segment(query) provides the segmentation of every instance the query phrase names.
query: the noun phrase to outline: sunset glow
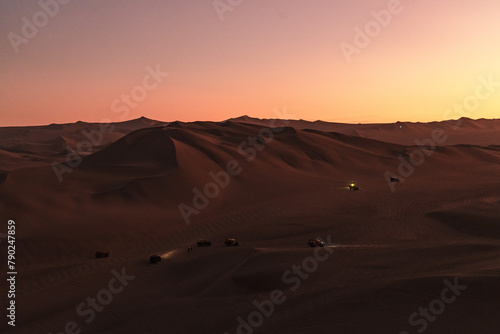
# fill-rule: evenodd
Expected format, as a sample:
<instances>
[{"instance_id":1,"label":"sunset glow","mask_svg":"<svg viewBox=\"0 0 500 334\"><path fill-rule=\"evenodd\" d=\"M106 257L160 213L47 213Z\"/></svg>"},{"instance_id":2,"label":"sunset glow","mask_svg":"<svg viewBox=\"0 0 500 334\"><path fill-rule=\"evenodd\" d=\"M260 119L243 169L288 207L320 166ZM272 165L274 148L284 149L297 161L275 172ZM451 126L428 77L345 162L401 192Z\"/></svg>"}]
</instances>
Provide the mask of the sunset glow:
<instances>
[{"instance_id":1,"label":"sunset glow","mask_svg":"<svg viewBox=\"0 0 500 334\"><path fill-rule=\"evenodd\" d=\"M500 3L494 0L466 1L359 0L354 2L323 0L309 2L294 0L258 1L242 0L238 5L216 9L212 1L71 1L67 3L45 0L46 10L36 1L3 1L0 5L0 28L1 32L0 125L30 125L81 121L98 122L106 119L117 121L144 116L165 121L221 120L246 114L255 117L268 118L277 117L273 110L285 106L296 119L354 122L438 121L447 118L446 110L474 94L480 78L491 76L500 83L500 23ZM498 118L500 114L500 84L496 85L497 91L464 116L472 118ZM148 67L169 73L153 88L141 91ZM114 101L133 92L141 99L133 99L126 114L112 107ZM363 48L355 45L357 31L364 31L368 25L371 36ZM341 46L343 42L356 47L359 52L347 57ZM27 38L27 20L39 31ZM389 8L398 8L388 18L382 15ZM376 20L374 13L380 14L378 26L368 24Z\"/></svg>"}]
</instances>

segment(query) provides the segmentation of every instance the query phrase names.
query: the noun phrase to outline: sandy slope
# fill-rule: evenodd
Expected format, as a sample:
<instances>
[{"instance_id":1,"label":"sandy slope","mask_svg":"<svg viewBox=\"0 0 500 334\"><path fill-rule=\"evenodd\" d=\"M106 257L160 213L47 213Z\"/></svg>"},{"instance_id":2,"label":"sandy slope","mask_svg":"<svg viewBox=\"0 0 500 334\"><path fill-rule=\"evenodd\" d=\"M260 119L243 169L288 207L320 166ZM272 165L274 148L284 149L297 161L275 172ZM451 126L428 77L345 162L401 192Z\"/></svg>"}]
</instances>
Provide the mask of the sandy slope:
<instances>
[{"instance_id":1,"label":"sandy slope","mask_svg":"<svg viewBox=\"0 0 500 334\"><path fill-rule=\"evenodd\" d=\"M11 170L22 167L48 165L55 161L65 163L68 153L75 152L85 156L96 152L134 130L148 127L166 125L166 123L152 120L142 117L135 120L109 124L105 123L90 123L80 122L68 124L53 124L46 126L14 127L8 127L0 128L0 158L4 151L15 154L19 161L14 164L7 159L0 159L0 170ZM77 145L86 142L90 143L82 146Z\"/></svg>"},{"instance_id":2,"label":"sandy slope","mask_svg":"<svg viewBox=\"0 0 500 334\"><path fill-rule=\"evenodd\" d=\"M303 333L312 331L348 333L416 333L423 326L408 323L411 315L441 296L447 280L467 287L437 318L427 322L426 333L497 333L500 328L500 203L499 178L500 148L475 146L484 121L469 122L470 136L462 131L462 145L439 147L392 191L383 176L386 171L398 174L399 156L408 157L418 146L391 141L391 131L363 129L365 135L324 131L298 126L284 129L252 152L247 138L267 129L261 125L232 120L228 122L172 123L147 129L136 124L89 156L60 183L50 166L27 166L4 144L2 162L8 171L0 180L0 220L16 219L18 244L18 316L16 333L45 333L62 331L67 321L74 321L83 333L236 333L239 317L246 318L257 309L251 302L269 299L271 291L281 288L286 298L254 333ZM241 169L198 215L192 215L188 226L177 207L181 203L193 206L193 188L201 189L213 180L209 173L220 173L234 159ZM134 277L88 324L75 308L89 297L95 297L122 268ZM315 253L305 242L311 237L328 238L341 246L321 250L326 259L304 279L282 276ZM199 238L211 239L214 246L186 251ZM148 265L149 254L169 254L160 265ZM242 244L237 248L222 246L225 237L237 237ZM111 257L97 260L92 257L95 249L110 251ZM344 188L350 180L356 180L362 190L351 193ZM434 124L414 128L422 139ZM52 158L53 151L31 153ZM237 148L242 143L246 153ZM247 160L255 152L255 160Z\"/></svg>"}]
</instances>

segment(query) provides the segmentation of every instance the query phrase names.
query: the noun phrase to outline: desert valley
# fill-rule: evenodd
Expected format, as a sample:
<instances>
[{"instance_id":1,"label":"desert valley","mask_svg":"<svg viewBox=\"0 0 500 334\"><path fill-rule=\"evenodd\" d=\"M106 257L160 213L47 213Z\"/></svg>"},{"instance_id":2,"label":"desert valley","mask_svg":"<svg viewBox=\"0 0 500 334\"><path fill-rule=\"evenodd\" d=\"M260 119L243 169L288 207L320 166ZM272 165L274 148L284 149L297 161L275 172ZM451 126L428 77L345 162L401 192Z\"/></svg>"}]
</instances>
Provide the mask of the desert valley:
<instances>
[{"instance_id":1,"label":"desert valley","mask_svg":"<svg viewBox=\"0 0 500 334\"><path fill-rule=\"evenodd\" d=\"M161 122L142 117L128 122L102 124L82 122L41 126L0 128L0 218L4 227L9 220L15 223L16 257L16 327L5 326L1 332L24 333L322 333L499 333L500 322L500 119L463 119L429 123L351 124L275 119L259 119L245 116L221 122ZM223 245L226 238L234 238L240 243L236 248ZM325 241L324 247L309 247L310 238ZM7 234L2 234L0 248L7 254ZM199 239L211 241L210 247L197 247ZM150 255L160 255L160 263L149 264ZM109 257L95 258L95 251L109 252ZM360 191L349 191L349 183L354 181ZM0 265L6 268L8 259L2 255Z\"/></svg>"}]
</instances>

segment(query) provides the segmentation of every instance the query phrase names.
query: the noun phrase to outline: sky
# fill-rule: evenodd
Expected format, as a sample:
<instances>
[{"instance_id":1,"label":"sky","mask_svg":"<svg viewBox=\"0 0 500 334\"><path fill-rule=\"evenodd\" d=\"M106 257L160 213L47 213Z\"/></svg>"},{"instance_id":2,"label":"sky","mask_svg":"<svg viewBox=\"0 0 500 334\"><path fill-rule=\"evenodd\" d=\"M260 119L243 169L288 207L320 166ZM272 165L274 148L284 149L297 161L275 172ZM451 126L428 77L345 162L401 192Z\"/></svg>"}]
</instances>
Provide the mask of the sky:
<instances>
[{"instance_id":1,"label":"sky","mask_svg":"<svg viewBox=\"0 0 500 334\"><path fill-rule=\"evenodd\" d=\"M496 0L382 0L147 0L143 1L105 0L0 0L0 126L40 125L54 123L120 121L142 117L166 121L222 120L243 115L262 118L286 118L356 123L380 123L402 121L438 121L466 116L472 118L500 118L500 2ZM466 109L449 109L466 104Z\"/></svg>"}]
</instances>

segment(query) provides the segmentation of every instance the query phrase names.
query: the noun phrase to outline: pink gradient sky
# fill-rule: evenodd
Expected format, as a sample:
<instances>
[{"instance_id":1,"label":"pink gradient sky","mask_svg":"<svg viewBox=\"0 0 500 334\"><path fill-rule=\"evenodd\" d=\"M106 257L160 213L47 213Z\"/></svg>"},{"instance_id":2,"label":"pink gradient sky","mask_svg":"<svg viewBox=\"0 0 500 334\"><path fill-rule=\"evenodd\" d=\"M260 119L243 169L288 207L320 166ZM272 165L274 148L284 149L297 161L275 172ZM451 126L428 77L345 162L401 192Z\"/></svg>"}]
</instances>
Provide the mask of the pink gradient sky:
<instances>
[{"instance_id":1,"label":"pink gradient sky","mask_svg":"<svg viewBox=\"0 0 500 334\"><path fill-rule=\"evenodd\" d=\"M442 0L401 0L402 12L393 16L391 23L348 63L339 47L342 42L353 44L355 26L363 27L371 20L370 11L385 9L389 1L369 0L346 1L342 0L244 0L220 21L211 1L161 0L140 1L69 1L27 44L20 45L16 54L8 38L9 31L21 35L22 17L31 18L40 8L37 1L0 1L0 29L2 38L0 52L0 126L110 120L117 121L143 116L166 121L221 120L246 114L263 118L277 117L272 110L286 107L296 118L344 122L438 121L443 119L448 108L474 93L479 77L493 74L500 80L500 3L496 0ZM113 101L142 83L146 66L157 66L169 74L162 83L125 116L111 109ZM498 91L467 116L474 118L500 118L500 86Z\"/></svg>"}]
</instances>

